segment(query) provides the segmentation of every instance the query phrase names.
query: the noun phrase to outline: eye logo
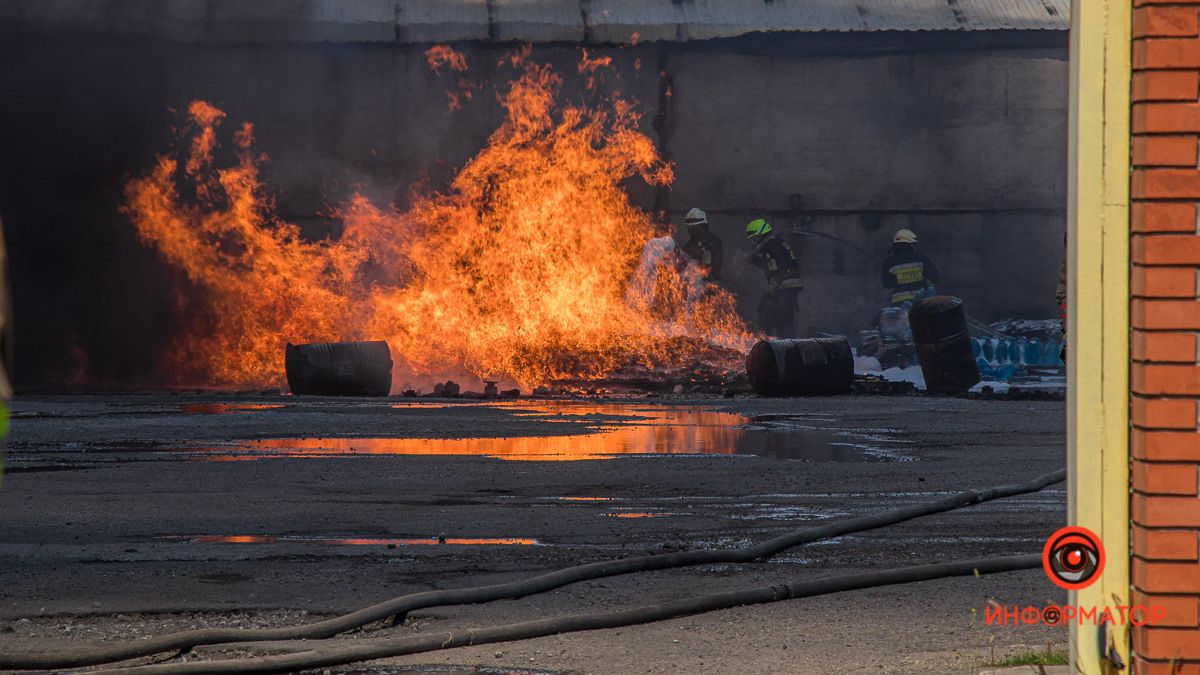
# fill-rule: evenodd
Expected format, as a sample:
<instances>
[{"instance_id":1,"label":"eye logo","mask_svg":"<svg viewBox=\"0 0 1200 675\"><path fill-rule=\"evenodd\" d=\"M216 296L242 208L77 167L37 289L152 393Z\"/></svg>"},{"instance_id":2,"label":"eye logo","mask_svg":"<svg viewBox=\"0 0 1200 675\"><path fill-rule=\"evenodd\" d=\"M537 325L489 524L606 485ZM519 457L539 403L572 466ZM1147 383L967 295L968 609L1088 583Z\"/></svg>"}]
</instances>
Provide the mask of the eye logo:
<instances>
[{"instance_id":1,"label":"eye logo","mask_svg":"<svg viewBox=\"0 0 1200 675\"><path fill-rule=\"evenodd\" d=\"M1088 587L1098 579L1104 568L1105 562L1105 552L1099 537L1087 528L1079 527L1065 527L1057 531L1049 537L1044 547L1042 555L1043 568L1050 580L1060 587L1069 590L1077 590Z\"/></svg>"}]
</instances>

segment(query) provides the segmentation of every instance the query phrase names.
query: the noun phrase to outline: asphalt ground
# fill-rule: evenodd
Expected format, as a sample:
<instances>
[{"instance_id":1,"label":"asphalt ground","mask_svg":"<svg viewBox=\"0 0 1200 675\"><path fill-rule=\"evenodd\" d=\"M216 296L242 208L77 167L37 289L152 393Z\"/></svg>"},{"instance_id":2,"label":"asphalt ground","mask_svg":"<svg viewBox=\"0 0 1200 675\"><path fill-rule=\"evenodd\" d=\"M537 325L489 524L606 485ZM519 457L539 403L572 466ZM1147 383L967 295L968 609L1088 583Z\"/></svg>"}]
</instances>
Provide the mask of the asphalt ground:
<instances>
[{"instance_id":1,"label":"asphalt ground","mask_svg":"<svg viewBox=\"0 0 1200 675\"><path fill-rule=\"evenodd\" d=\"M1051 401L976 400L922 396L856 396L792 399L651 398L622 400L485 402L150 394L21 398L14 403L6 476L0 492L0 651L54 650L199 626L274 625L307 622L402 594L512 580L579 563L668 551L747 545L798 528L938 498L952 492L1026 480L1064 465L1064 404ZM451 650L375 662L377 669L449 672L724 673L837 672L906 673L974 672L1001 656L1067 646L1064 627L986 625L988 603L1015 606L1066 602L1040 570L903 585L715 612L653 624ZM1065 486L789 550L766 562L669 570L595 580L516 600L417 611L401 626L374 625L346 639L422 634L576 613L614 610L703 593L958 559L1040 552L1045 537L1065 522ZM189 658L221 658L237 652L205 648Z\"/></svg>"}]
</instances>

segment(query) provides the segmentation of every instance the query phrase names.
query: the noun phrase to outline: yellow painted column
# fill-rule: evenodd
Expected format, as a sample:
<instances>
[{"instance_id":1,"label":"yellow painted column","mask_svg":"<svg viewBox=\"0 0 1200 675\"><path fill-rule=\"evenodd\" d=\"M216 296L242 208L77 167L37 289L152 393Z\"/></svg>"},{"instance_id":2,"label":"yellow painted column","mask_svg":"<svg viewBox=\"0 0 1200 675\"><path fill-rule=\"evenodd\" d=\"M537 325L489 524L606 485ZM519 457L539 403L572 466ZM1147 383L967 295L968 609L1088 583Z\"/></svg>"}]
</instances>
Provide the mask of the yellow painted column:
<instances>
[{"instance_id":1,"label":"yellow painted column","mask_svg":"<svg viewBox=\"0 0 1200 675\"><path fill-rule=\"evenodd\" d=\"M1072 593L1072 603L1088 606L1129 604L1129 237L1131 30L1131 3L1127 0L1076 0L1072 3L1068 234L1069 244L1068 311L1068 464L1069 522L1090 528L1100 536L1108 555L1102 578L1091 587ZM1108 652L1115 650L1121 663L1129 665L1128 630L1122 625L1105 630L1077 624L1071 628L1072 673L1115 672Z\"/></svg>"}]
</instances>

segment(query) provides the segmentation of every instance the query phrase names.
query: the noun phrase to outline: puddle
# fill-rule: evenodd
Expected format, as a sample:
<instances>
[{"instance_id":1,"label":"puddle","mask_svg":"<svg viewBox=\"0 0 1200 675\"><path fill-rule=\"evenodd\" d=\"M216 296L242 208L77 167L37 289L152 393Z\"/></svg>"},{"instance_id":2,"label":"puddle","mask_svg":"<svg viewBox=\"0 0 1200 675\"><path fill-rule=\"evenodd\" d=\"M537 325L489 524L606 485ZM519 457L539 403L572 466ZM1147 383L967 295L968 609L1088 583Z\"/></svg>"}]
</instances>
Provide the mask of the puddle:
<instances>
[{"instance_id":1,"label":"puddle","mask_svg":"<svg viewBox=\"0 0 1200 675\"><path fill-rule=\"evenodd\" d=\"M599 502L606 510L597 514L604 517L633 519L700 516L735 521L763 521L810 522L855 515L842 508L818 507L803 507L790 503L781 503L770 501L747 501L745 497L689 495L674 497L639 497L635 499L616 497L546 497L542 499L583 505L592 502ZM688 506L686 511L679 510L684 502ZM621 506L622 502L630 505Z\"/></svg>"},{"instance_id":2,"label":"puddle","mask_svg":"<svg viewBox=\"0 0 1200 675\"><path fill-rule=\"evenodd\" d=\"M439 401L415 401L389 404L388 407L392 409L432 409L447 408L467 406L479 406L478 401L453 401L441 400ZM493 403L488 407L494 407L497 405Z\"/></svg>"},{"instance_id":3,"label":"puddle","mask_svg":"<svg viewBox=\"0 0 1200 675\"><path fill-rule=\"evenodd\" d=\"M389 547L430 545L505 546L531 546L542 545L537 539L527 538L452 538L444 537L391 539L387 538L328 538L280 535L194 535L169 538L200 544L272 544L301 543L323 545L368 546L385 546Z\"/></svg>"},{"instance_id":4,"label":"puddle","mask_svg":"<svg viewBox=\"0 0 1200 675\"><path fill-rule=\"evenodd\" d=\"M230 414L247 413L284 408L286 404L238 404L216 403L193 403L180 405L180 409L184 414L193 415Z\"/></svg>"},{"instance_id":5,"label":"puddle","mask_svg":"<svg viewBox=\"0 0 1200 675\"><path fill-rule=\"evenodd\" d=\"M96 465L56 463L48 463L46 464L39 464L15 466L5 466L2 473L7 474L40 473L81 470L95 467Z\"/></svg>"},{"instance_id":6,"label":"puddle","mask_svg":"<svg viewBox=\"0 0 1200 675\"><path fill-rule=\"evenodd\" d=\"M884 462L911 461L913 457L898 452L907 442L897 439L898 432L888 429L829 429L810 425L818 419L802 414L754 418L692 406L668 406L643 403L547 402L502 401L483 404L450 404L509 409L514 416L536 418L548 435L495 438L360 438L336 437L278 438L190 445L142 441L117 441L38 449L38 455L63 459L69 454L76 461L102 454L107 461L135 461L139 459L193 459L203 461L245 461L272 458L340 457L364 455L479 456L506 460L558 461L605 460L621 457L655 457L756 456L817 462ZM226 403L199 403L180 406L185 414L234 414L281 408L286 404ZM413 402L392 405L410 408L445 407L445 403Z\"/></svg>"},{"instance_id":7,"label":"puddle","mask_svg":"<svg viewBox=\"0 0 1200 675\"><path fill-rule=\"evenodd\" d=\"M818 509L795 506L783 506L767 504L739 504L734 505L739 510L725 517L732 520L757 521L811 521L824 520L836 517L843 517L850 514L843 512L822 511Z\"/></svg>"},{"instance_id":8,"label":"puddle","mask_svg":"<svg viewBox=\"0 0 1200 675\"><path fill-rule=\"evenodd\" d=\"M832 430L785 424L773 419L769 425L757 425L750 417L692 407L560 402L532 404L513 402L487 405L517 409L514 415L536 417L552 424L559 421L585 424L598 430L592 434L535 436L508 438L420 439L326 437L322 438L264 439L205 449L210 461L235 461L273 457L311 457L352 455L481 456L509 460L562 461L610 459L623 456L675 456L748 455L823 462L908 461L912 458L895 452L895 445L903 443L886 435L886 430Z\"/></svg>"}]
</instances>

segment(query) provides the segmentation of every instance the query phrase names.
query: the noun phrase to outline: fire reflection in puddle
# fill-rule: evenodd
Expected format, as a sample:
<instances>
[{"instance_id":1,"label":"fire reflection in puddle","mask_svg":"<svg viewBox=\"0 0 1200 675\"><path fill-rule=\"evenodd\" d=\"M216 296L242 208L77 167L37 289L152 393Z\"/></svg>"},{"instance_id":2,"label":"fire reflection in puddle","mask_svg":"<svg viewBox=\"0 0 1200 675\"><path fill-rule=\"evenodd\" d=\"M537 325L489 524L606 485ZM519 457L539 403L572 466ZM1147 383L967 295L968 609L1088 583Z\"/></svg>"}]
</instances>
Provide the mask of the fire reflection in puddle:
<instances>
[{"instance_id":1,"label":"fire reflection in puddle","mask_svg":"<svg viewBox=\"0 0 1200 675\"><path fill-rule=\"evenodd\" d=\"M284 408L285 404L238 404L216 403L192 403L179 406L184 414L226 414L247 413Z\"/></svg>"},{"instance_id":2,"label":"fire reflection in puddle","mask_svg":"<svg viewBox=\"0 0 1200 675\"><path fill-rule=\"evenodd\" d=\"M389 404L389 408L398 410L413 409L434 409L467 406L478 406L478 401L453 401L441 400L439 401L414 401Z\"/></svg>"},{"instance_id":3,"label":"fire reflection in puddle","mask_svg":"<svg viewBox=\"0 0 1200 675\"><path fill-rule=\"evenodd\" d=\"M727 455L736 453L739 440L746 432L741 427L750 420L742 415L679 407L655 407L620 404L606 405L561 403L557 404L521 405L519 415L537 416L550 421L569 417L571 422L582 422L599 431L595 433L501 438L430 439L362 438L305 438L253 440L227 447L212 448L209 460L232 461L265 457L296 457L358 455L455 455L482 456L511 460L595 460L627 455Z\"/></svg>"},{"instance_id":4,"label":"fire reflection in puddle","mask_svg":"<svg viewBox=\"0 0 1200 675\"><path fill-rule=\"evenodd\" d=\"M278 535L195 535L197 536L173 537L190 543L207 544L276 544L297 543L327 545L368 546L464 545L497 545L504 546L541 545L537 539L527 538L448 538L444 537L424 538L326 538Z\"/></svg>"},{"instance_id":5,"label":"fire reflection in puddle","mask_svg":"<svg viewBox=\"0 0 1200 675\"><path fill-rule=\"evenodd\" d=\"M754 420L743 415L682 406L657 406L624 403L556 402L547 403L499 402L487 406L513 408L516 416L534 416L550 423L570 421L576 430L581 422L596 431L590 434L484 438L439 439L435 438L347 438L343 437L264 439L207 449L203 459L214 461L236 461L275 457L316 457L360 455L479 456L510 460L558 461L610 459L625 456L666 456L753 455L824 462L905 461L911 458L894 452L889 446L901 442L872 431L818 429L810 427L757 426Z\"/></svg>"},{"instance_id":6,"label":"fire reflection in puddle","mask_svg":"<svg viewBox=\"0 0 1200 675\"><path fill-rule=\"evenodd\" d=\"M691 406L622 402L617 403L520 401L474 404L478 409L505 408L515 416L536 419L538 430L548 435L493 438L360 438L344 437L276 438L203 443L175 443L153 440L122 440L76 444L64 443L30 453L17 445L10 446L10 459L17 469L36 465L172 460L232 462L279 458L324 458L368 455L467 456L536 461L605 460L621 457L661 457L756 456L816 462L880 462L911 461L913 456L899 452L907 442L889 429L831 429L812 426L811 415L775 416L767 420ZM296 406L292 403L189 403L183 411L193 414L249 413ZM587 495L562 499L588 501ZM397 416L415 413L397 408Z\"/></svg>"}]
</instances>

